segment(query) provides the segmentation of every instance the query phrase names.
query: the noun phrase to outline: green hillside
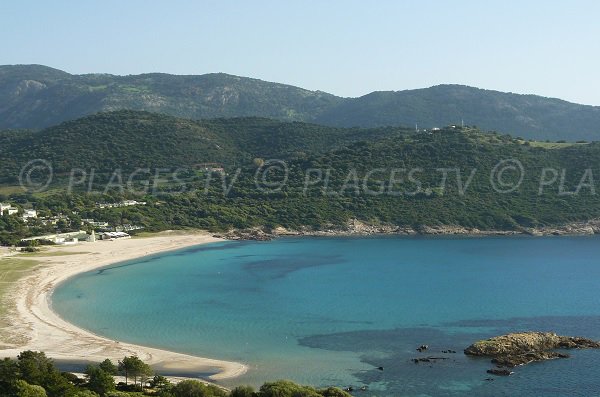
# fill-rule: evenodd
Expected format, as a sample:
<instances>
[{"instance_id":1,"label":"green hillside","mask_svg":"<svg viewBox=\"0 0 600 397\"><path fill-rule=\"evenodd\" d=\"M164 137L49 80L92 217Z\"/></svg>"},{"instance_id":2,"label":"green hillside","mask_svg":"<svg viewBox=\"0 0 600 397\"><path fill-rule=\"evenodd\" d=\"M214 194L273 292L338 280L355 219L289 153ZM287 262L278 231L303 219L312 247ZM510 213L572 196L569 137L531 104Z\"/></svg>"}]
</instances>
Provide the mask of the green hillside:
<instances>
[{"instance_id":1,"label":"green hillside","mask_svg":"<svg viewBox=\"0 0 600 397\"><path fill-rule=\"evenodd\" d=\"M532 95L519 95L456 85L443 85L417 90L374 92L358 98L342 98L319 91L311 91L291 86L224 74L212 74L183 76L158 73L123 76L104 74L75 75L40 65L0 65L0 129L39 129L100 112L126 109L159 113L189 119L248 117L270 118L285 121L300 121L342 127L414 126L417 122L422 129L464 123L519 136L541 140L600 140L600 107L579 105L560 100Z\"/></svg>"},{"instance_id":2,"label":"green hillside","mask_svg":"<svg viewBox=\"0 0 600 397\"><path fill-rule=\"evenodd\" d=\"M323 229L357 219L370 223L413 227L451 225L488 230L513 230L600 218L600 205L593 176L600 174L600 143L546 145L470 128L448 128L426 133L396 128L344 129L294 122L290 123L258 118L221 119L199 122L143 112L120 111L94 115L36 132L26 131L8 131L0 133L2 147L0 176L5 186L17 184L19 169L31 159L45 159L51 163L56 175L49 190L32 194L21 192L0 195L0 201L11 201L52 214L76 212L78 217L107 221L113 224L137 224L153 230L193 227L215 231L256 226ZM135 187L107 184L114 170L122 171L124 182L136 168L148 168L150 190L142 190L143 181L134 180ZM5 241L46 229L25 229L17 223L1 218L0 237ZM64 194L72 167L97 175L93 183L77 184L71 194ZM115 202L124 198L144 199L149 205L135 207L104 209L95 208L95 202ZM195 164L218 161L224 168L224 174L216 175L198 170ZM151 181L155 169L178 170L175 177L165 178L157 186ZM271 168L267 174L256 158L284 160L286 168Z\"/></svg>"},{"instance_id":3,"label":"green hillside","mask_svg":"<svg viewBox=\"0 0 600 397\"><path fill-rule=\"evenodd\" d=\"M58 70L38 65L21 65L17 66L0 66L0 128L37 128L46 127L68 120L99 112L123 109L150 111L193 119L206 118L255 116L289 120L308 120L339 102L341 98L321 92L315 92L287 85L219 73L194 76L185 76L156 73L139 75L119 76L104 74L72 75Z\"/></svg>"},{"instance_id":4,"label":"green hillside","mask_svg":"<svg viewBox=\"0 0 600 397\"><path fill-rule=\"evenodd\" d=\"M116 170L130 171L140 168L190 168L203 163L218 163L224 166L251 165L254 158L267 158L286 159L318 154L355 141L375 139L404 131L400 128L346 129L296 122L285 122L260 118L215 119L207 121L194 121L145 112L129 111L116 111L97 114L68 122L36 132L9 130L0 133L0 178L6 183L16 183L21 168L32 159L43 159L51 162L56 173L68 173L73 168L89 170L93 169L100 173Z\"/></svg>"},{"instance_id":5,"label":"green hillside","mask_svg":"<svg viewBox=\"0 0 600 397\"><path fill-rule=\"evenodd\" d=\"M463 122L469 125L476 125L485 130L495 130L540 140L600 140L600 107L587 106L570 103L562 100L530 95L522 95L481 89L457 85L440 85L429 88L403 91L375 92L356 99L346 101L318 116L315 121L327 124L341 126L413 125L417 122L422 129L454 124L459 125Z\"/></svg>"}]
</instances>

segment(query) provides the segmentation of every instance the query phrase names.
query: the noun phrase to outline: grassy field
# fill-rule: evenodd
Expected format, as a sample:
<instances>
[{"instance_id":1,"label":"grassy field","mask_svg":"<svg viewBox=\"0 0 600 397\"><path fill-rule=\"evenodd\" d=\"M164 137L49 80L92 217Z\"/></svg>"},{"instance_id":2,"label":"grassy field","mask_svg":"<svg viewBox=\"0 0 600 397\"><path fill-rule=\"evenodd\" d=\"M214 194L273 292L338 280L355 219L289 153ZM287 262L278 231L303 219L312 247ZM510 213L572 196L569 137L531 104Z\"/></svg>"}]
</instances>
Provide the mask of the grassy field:
<instances>
[{"instance_id":1,"label":"grassy field","mask_svg":"<svg viewBox=\"0 0 600 397\"><path fill-rule=\"evenodd\" d=\"M77 252L55 251L50 251L42 249L43 250L41 250L37 252L28 252L22 253L18 255L18 258L27 257L46 257L65 256L82 254L86 254L90 252L86 252L82 251Z\"/></svg>"},{"instance_id":2,"label":"grassy field","mask_svg":"<svg viewBox=\"0 0 600 397\"><path fill-rule=\"evenodd\" d=\"M9 307L4 300L5 299L5 295L13 283L30 272L38 263L37 261L24 259L6 258L2 258L0 261L0 336L0 342L3 340L1 329L8 325L10 325L5 317Z\"/></svg>"},{"instance_id":3,"label":"grassy field","mask_svg":"<svg viewBox=\"0 0 600 397\"><path fill-rule=\"evenodd\" d=\"M7 185L3 186L0 186L0 194L7 195L9 195L19 193L23 193L24 191L22 187L20 186Z\"/></svg>"}]
</instances>

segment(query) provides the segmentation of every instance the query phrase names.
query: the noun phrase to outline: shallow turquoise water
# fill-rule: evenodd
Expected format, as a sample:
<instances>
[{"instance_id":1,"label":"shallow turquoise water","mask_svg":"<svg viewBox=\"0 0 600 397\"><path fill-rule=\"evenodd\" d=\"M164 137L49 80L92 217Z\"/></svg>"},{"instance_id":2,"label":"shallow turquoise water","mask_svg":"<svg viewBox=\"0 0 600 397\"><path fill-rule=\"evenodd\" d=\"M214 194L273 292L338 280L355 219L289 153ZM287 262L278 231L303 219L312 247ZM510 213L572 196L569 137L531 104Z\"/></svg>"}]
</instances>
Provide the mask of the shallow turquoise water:
<instances>
[{"instance_id":1,"label":"shallow turquoise water","mask_svg":"<svg viewBox=\"0 0 600 397\"><path fill-rule=\"evenodd\" d=\"M246 376L231 383L259 383L284 377L316 385L368 385L370 390L356 395L592 395L600 390L600 351L575 352L572 358L519 368L514 376L486 381L490 361L466 358L461 351L474 340L509 331L548 330L600 339L600 239L594 237L510 238L422 238L379 237L375 238L320 238L282 239L270 242L232 242L218 243L123 263L75 277L59 287L53 295L53 306L64 318L87 329L115 339L211 357L245 362L252 368ZM414 349L422 343L430 345L430 354L448 358L429 365L412 363L410 359L420 355ZM457 350L456 354L440 353L447 349Z\"/></svg>"}]
</instances>

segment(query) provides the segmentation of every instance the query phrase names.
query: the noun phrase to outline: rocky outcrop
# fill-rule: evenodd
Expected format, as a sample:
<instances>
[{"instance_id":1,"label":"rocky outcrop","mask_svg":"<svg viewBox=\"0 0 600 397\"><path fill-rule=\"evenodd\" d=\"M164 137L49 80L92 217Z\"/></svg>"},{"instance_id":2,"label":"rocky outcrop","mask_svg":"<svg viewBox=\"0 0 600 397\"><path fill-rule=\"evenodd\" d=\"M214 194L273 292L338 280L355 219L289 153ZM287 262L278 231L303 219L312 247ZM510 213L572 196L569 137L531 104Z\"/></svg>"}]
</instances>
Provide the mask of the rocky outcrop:
<instances>
[{"instance_id":1,"label":"rocky outcrop","mask_svg":"<svg viewBox=\"0 0 600 397\"><path fill-rule=\"evenodd\" d=\"M260 227L245 229L235 229L216 236L232 240L267 240L283 236L313 236L322 237L345 236L394 235L448 235L471 236L498 236L525 235L539 236L562 235L581 235L600 234L600 220L592 220L585 222L573 223L560 226L533 228L524 228L517 230L484 230L453 225L420 225L415 227L401 226L386 224L374 224L361 221L357 219L351 219L344 225L328 225L317 229L306 226L295 229L289 229L282 227L277 227L272 229Z\"/></svg>"},{"instance_id":2,"label":"rocky outcrop","mask_svg":"<svg viewBox=\"0 0 600 397\"><path fill-rule=\"evenodd\" d=\"M223 238L229 240L244 240L267 241L272 240L274 236L270 231L266 231L261 228L253 228L249 229L234 229L230 231L223 234L217 234L213 237Z\"/></svg>"},{"instance_id":3,"label":"rocky outcrop","mask_svg":"<svg viewBox=\"0 0 600 397\"><path fill-rule=\"evenodd\" d=\"M495 337L485 340L479 341L466 348L463 352L467 355L474 356L491 357L493 363L501 367L514 367L520 365L524 365L536 361L541 361L558 358L565 358L569 357L567 354L556 352L557 349L567 349L600 348L600 343L590 339L580 337L560 336L554 333L544 332L525 332L523 333L513 333Z\"/></svg>"},{"instance_id":4,"label":"rocky outcrop","mask_svg":"<svg viewBox=\"0 0 600 397\"><path fill-rule=\"evenodd\" d=\"M536 228L527 228L523 230L526 233L532 235L587 235L600 234L600 220L591 220L584 222L575 222L558 226L552 226Z\"/></svg>"}]
</instances>

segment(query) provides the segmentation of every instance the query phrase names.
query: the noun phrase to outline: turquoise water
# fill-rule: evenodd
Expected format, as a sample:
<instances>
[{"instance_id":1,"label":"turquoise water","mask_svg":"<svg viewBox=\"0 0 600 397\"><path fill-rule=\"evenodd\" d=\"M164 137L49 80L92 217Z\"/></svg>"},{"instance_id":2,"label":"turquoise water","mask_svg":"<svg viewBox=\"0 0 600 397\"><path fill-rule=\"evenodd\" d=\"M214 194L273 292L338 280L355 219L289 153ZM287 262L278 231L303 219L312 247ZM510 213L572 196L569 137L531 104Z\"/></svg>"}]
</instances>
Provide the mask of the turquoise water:
<instances>
[{"instance_id":1,"label":"turquoise water","mask_svg":"<svg viewBox=\"0 0 600 397\"><path fill-rule=\"evenodd\" d=\"M571 358L518 368L514 376L487 381L486 369L494 367L488 360L464 357L462 350L476 339L510 331L545 330L600 339L600 239L594 237L508 238L423 238L380 237L376 238L294 238L265 242L224 242L143 258L80 275L59 286L53 296L53 308L64 318L80 326L110 338L182 352L247 363L251 368L248 374L225 385L244 383L255 384L284 377L313 385L369 386L369 392L359 392L355 395L398 396L455 395L592 395L600 390L600 351L575 351ZM414 350L423 343L431 346L428 354L448 358L429 364L414 364L410 359L421 355ZM441 353L446 349L457 350L456 354Z\"/></svg>"}]
</instances>

